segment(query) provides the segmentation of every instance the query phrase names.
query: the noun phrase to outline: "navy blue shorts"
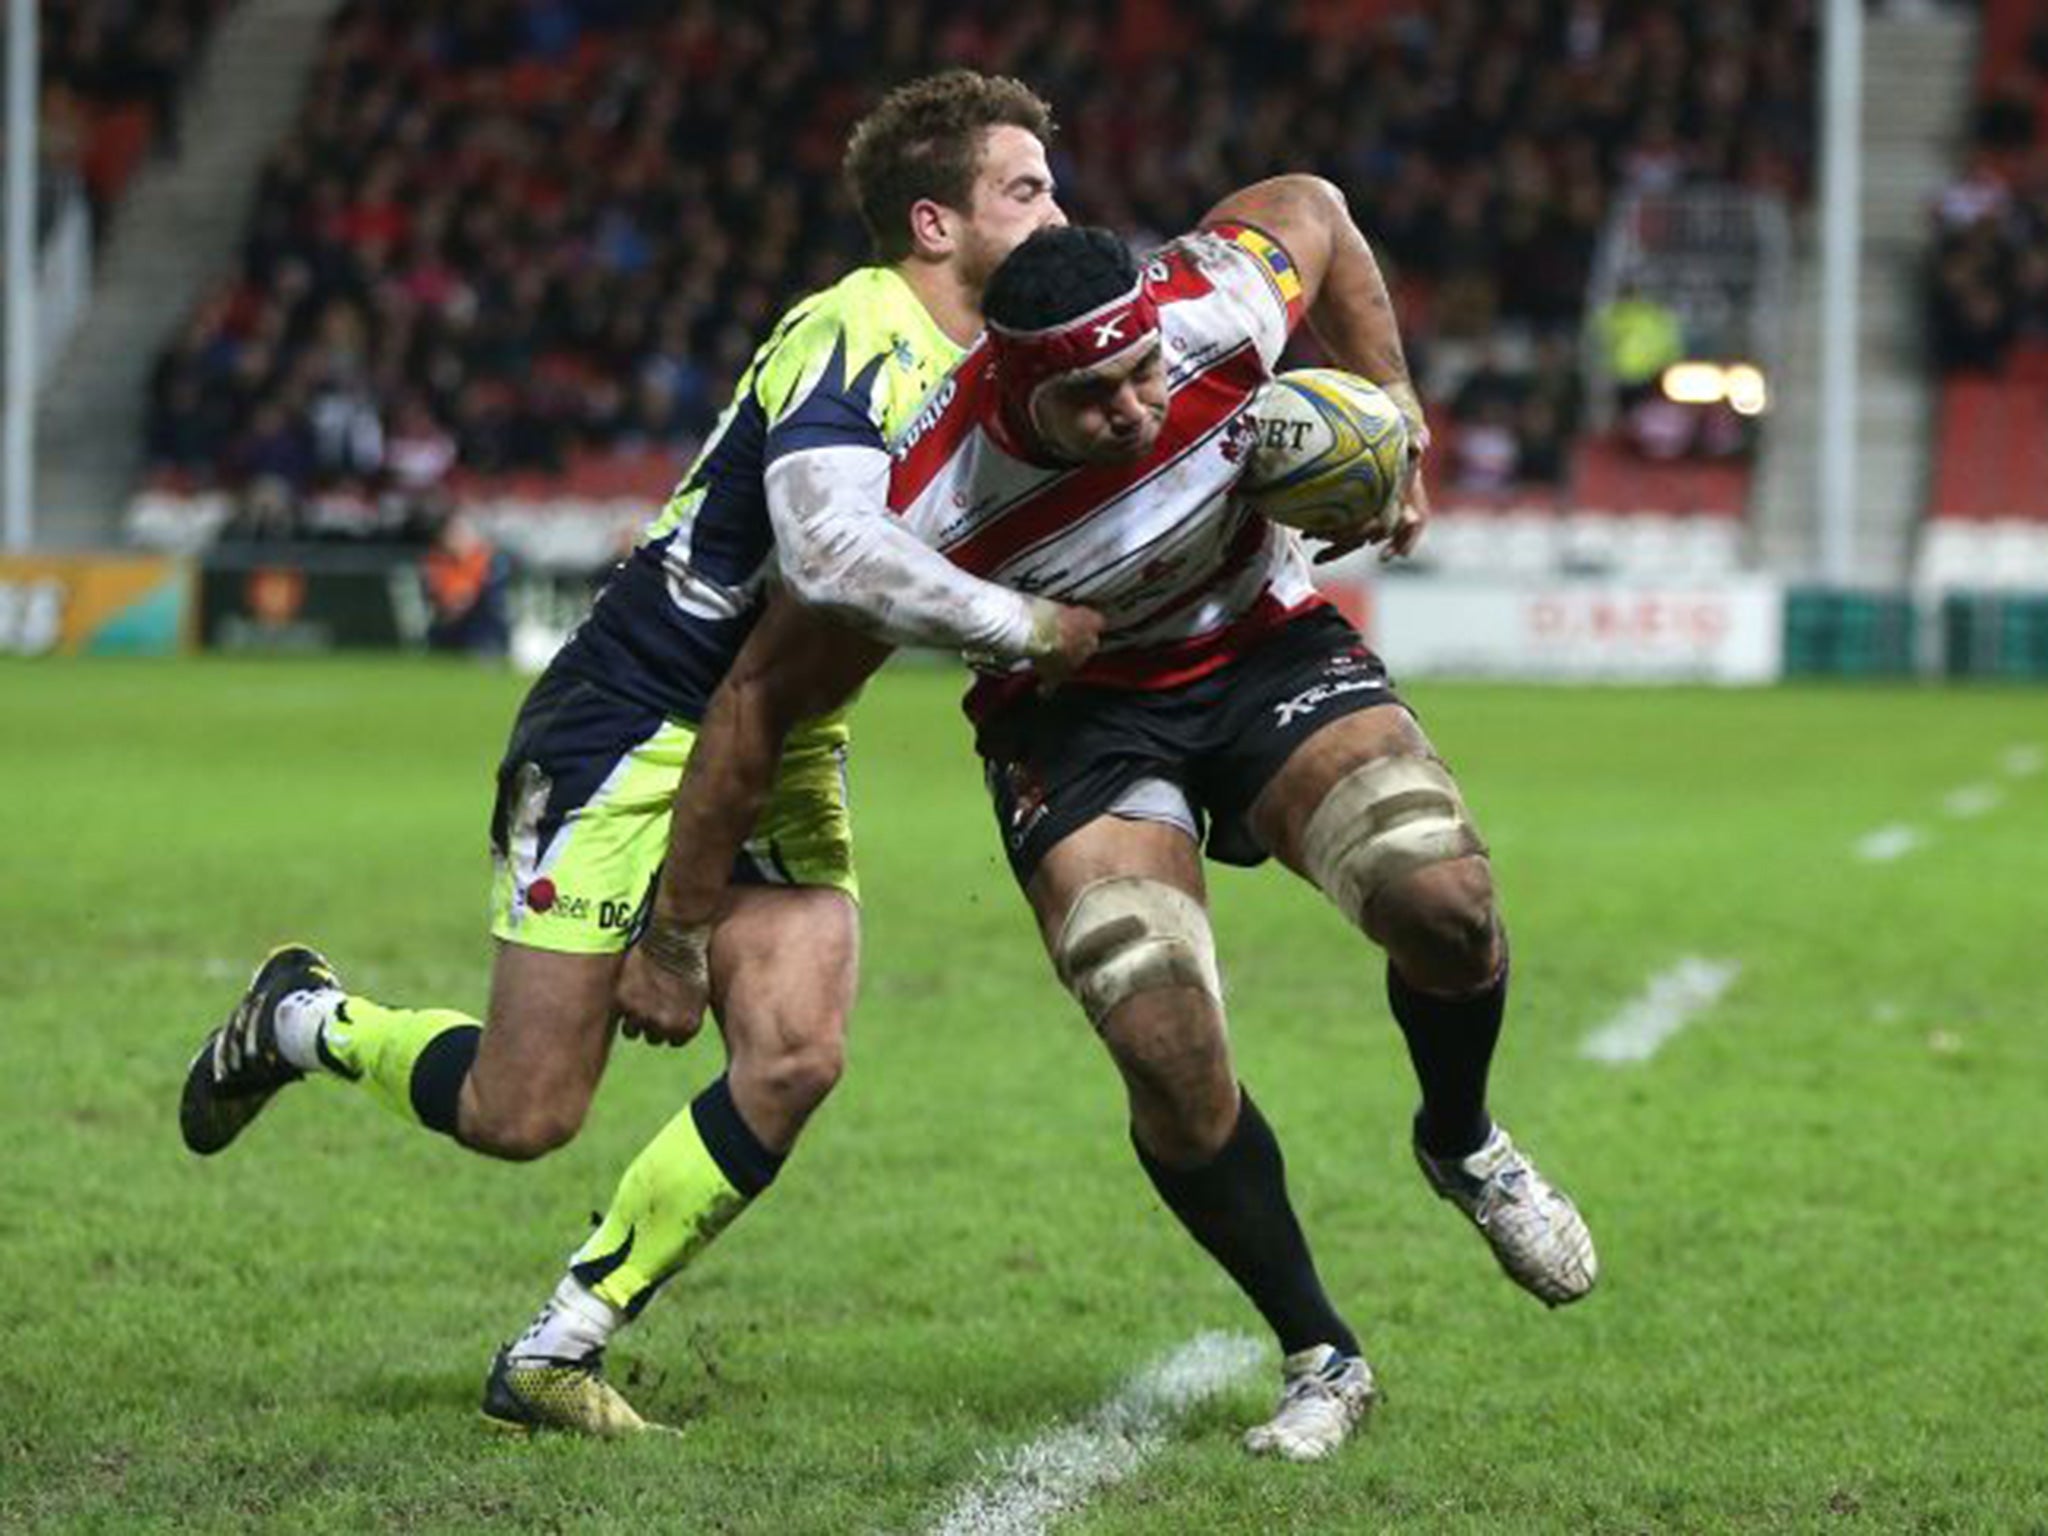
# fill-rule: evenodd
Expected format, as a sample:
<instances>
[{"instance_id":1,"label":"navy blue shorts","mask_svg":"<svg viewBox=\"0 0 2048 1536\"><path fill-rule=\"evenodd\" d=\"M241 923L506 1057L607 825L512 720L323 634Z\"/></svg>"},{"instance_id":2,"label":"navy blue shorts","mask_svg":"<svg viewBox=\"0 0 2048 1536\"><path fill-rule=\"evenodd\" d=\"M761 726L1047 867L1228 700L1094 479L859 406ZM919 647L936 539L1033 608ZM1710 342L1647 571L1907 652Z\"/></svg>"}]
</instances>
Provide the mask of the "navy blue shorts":
<instances>
[{"instance_id":1,"label":"navy blue shorts","mask_svg":"<svg viewBox=\"0 0 2048 1536\"><path fill-rule=\"evenodd\" d=\"M1018 882L1026 883L1051 847L1088 822L1113 811L1145 780L1164 780L1183 794L1211 859L1252 866L1268 857L1245 823L1251 805L1299 745L1334 719L1380 706L1406 707L1379 657L1335 609L1319 608L1293 620L1216 672L1176 688L1155 690L1067 687L1047 697L1028 696L981 723L977 741L1005 850Z\"/></svg>"}]
</instances>

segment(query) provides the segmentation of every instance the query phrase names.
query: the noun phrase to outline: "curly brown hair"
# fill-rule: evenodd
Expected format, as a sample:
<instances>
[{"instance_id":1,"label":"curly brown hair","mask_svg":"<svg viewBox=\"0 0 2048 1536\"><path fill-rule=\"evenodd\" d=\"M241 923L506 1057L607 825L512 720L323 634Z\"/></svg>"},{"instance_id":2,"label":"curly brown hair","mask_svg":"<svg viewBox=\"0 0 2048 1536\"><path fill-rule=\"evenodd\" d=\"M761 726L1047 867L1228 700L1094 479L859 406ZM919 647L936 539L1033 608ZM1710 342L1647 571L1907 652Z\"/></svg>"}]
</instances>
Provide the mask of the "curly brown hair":
<instances>
[{"instance_id":1,"label":"curly brown hair","mask_svg":"<svg viewBox=\"0 0 2048 1536\"><path fill-rule=\"evenodd\" d=\"M1023 128L1048 143L1056 130L1050 106L1026 85L1012 77L983 75L971 69L957 68L906 83L892 90L852 129L843 163L845 181L872 239L877 259L889 263L910 254L909 209L919 200L930 199L956 209L968 208L987 130L1003 124Z\"/></svg>"}]
</instances>

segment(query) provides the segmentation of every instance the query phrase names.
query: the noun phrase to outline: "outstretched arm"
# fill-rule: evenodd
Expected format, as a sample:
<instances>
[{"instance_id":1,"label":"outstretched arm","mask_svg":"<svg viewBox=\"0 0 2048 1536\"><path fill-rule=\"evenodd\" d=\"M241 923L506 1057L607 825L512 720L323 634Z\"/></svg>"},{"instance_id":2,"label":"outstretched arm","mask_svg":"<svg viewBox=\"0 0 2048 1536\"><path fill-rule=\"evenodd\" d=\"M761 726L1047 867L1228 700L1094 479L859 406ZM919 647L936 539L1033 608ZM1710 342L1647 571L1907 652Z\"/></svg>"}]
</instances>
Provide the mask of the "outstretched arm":
<instances>
[{"instance_id":1,"label":"outstretched arm","mask_svg":"<svg viewBox=\"0 0 2048 1536\"><path fill-rule=\"evenodd\" d=\"M1085 660L1100 622L1089 624L1079 609L986 582L953 564L886 512L891 457L879 449L851 445L805 449L774 459L765 473L765 491L783 578L796 597L880 642L973 652L1005 661L1028 660L1058 672L1071 671Z\"/></svg>"},{"instance_id":2,"label":"outstretched arm","mask_svg":"<svg viewBox=\"0 0 2048 1536\"><path fill-rule=\"evenodd\" d=\"M1284 246L1301 280L1308 323L1336 365L1379 384L1409 418L1411 459L1415 460L1399 519L1384 548L1387 556L1405 555L1417 544L1430 513L1418 462L1430 439L1419 397L1410 378L1396 318L1380 267L1335 184L1314 175L1285 175L1260 182L1230 195L1209 212L1203 223L1238 222L1253 226Z\"/></svg>"},{"instance_id":3,"label":"outstretched arm","mask_svg":"<svg viewBox=\"0 0 2048 1536\"><path fill-rule=\"evenodd\" d=\"M708 948L734 862L772 790L785 738L798 722L824 713L849 700L891 651L782 595L773 598L709 704L673 803L668 849L647 927L627 956L615 996L625 1034L681 1045L697 1033L709 998Z\"/></svg>"}]
</instances>

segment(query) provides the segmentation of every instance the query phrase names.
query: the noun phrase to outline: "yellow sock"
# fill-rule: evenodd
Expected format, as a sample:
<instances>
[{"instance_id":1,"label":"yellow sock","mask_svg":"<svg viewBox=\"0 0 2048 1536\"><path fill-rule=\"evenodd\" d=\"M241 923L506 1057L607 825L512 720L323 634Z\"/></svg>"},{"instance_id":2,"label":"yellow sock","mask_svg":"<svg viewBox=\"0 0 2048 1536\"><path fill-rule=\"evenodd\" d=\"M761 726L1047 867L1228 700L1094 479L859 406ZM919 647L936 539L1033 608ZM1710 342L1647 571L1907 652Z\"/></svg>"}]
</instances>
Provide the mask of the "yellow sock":
<instances>
[{"instance_id":1,"label":"yellow sock","mask_svg":"<svg viewBox=\"0 0 2048 1536\"><path fill-rule=\"evenodd\" d=\"M322 1031L322 1056L343 1075L358 1081L380 1102L402 1118L453 1136L460 1088L474 1057L482 1029L476 1020L453 1009L390 1009L361 997L348 996Z\"/></svg>"},{"instance_id":2,"label":"yellow sock","mask_svg":"<svg viewBox=\"0 0 2048 1536\"><path fill-rule=\"evenodd\" d=\"M738 1114L723 1075L664 1127L627 1168L603 1222L571 1259L571 1273L606 1302L635 1316L655 1291L713 1241L775 1177L783 1158L762 1145Z\"/></svg>"}]
</instances>

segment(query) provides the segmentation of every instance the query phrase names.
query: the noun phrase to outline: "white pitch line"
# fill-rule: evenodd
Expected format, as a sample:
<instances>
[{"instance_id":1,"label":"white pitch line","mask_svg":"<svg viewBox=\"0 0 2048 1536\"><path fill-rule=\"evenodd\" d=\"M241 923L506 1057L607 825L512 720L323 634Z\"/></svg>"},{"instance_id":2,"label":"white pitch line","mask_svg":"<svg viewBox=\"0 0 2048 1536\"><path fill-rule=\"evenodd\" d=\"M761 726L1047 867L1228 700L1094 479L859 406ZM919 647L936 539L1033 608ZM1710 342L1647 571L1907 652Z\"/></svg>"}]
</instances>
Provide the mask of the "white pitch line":
<instances>
[{"instance_id":1,"label":"white pitch line","mask_svg":"<svg viewBox=\"0 0 2048 1536\"><path fill-rule=\"evenodd\" d=\"M1958 819L1972 818L1986 814L1997 807L2003 800L2003 791L1995 785L1986 783L1970 783L1958 787L1944 795L1941 804L1944 813Z\"/></svg>"},{"instance_id":2,"label":"white pitch line","mask_svg":"<svg viewBox=\"0 0 2048 1536\"><path fill-rule=\"evenodd\" d=\"M2023 744L2008 748L2001 756L2001 766L2004 772L2013 777L2031 777L2039 774L2048 762L2048 755L2039 745Z\"/></svg>"},{"instance_id":3,"label":"white pitch line","mask_svg":"<svg viewBox=\"0 0 2048 1536\"><path fill-rule=\"evenodd\" d=\"M1671 1038L1722 997L1742 970L1738 962L1687 957L1652 977L1642 992L1583 1040L1579 1053L1584 1057L1613 1065L1647 1061Z\"/></svg>"},{"instance_id":4,"label":"white pitch line","mask_svg":"<svg viewBox=\"0 0 2048 1536\"><path fill-rule=\"evenodd\" d=\"M1081 1423L1054 1428L1024 1446L998 1456L990 1474L968 1487L930 1530L934 1536L1039 1536L1053 1519L1081 1505L1096 1491L1127 1478L1164 1445L1168 1427L1198 1402L1216 1393L1257 1365L1266 1352L1249 1336L1205 1333L1139 1373Z\"/></svg>"},{"instance_id":5,"label":"white pitch line","mask_svg":"<svg viewBox=\"0 0 2048 1536\"><path fill-rule=\"evenodd\" d=\"M1926 843L1928 837L1919 828L1905 824L1889 824L1878 828L1858 839L1853 848L1857 857L1868 862L1891 862L1916 850Z\"/></svg>"}]
</instances>

